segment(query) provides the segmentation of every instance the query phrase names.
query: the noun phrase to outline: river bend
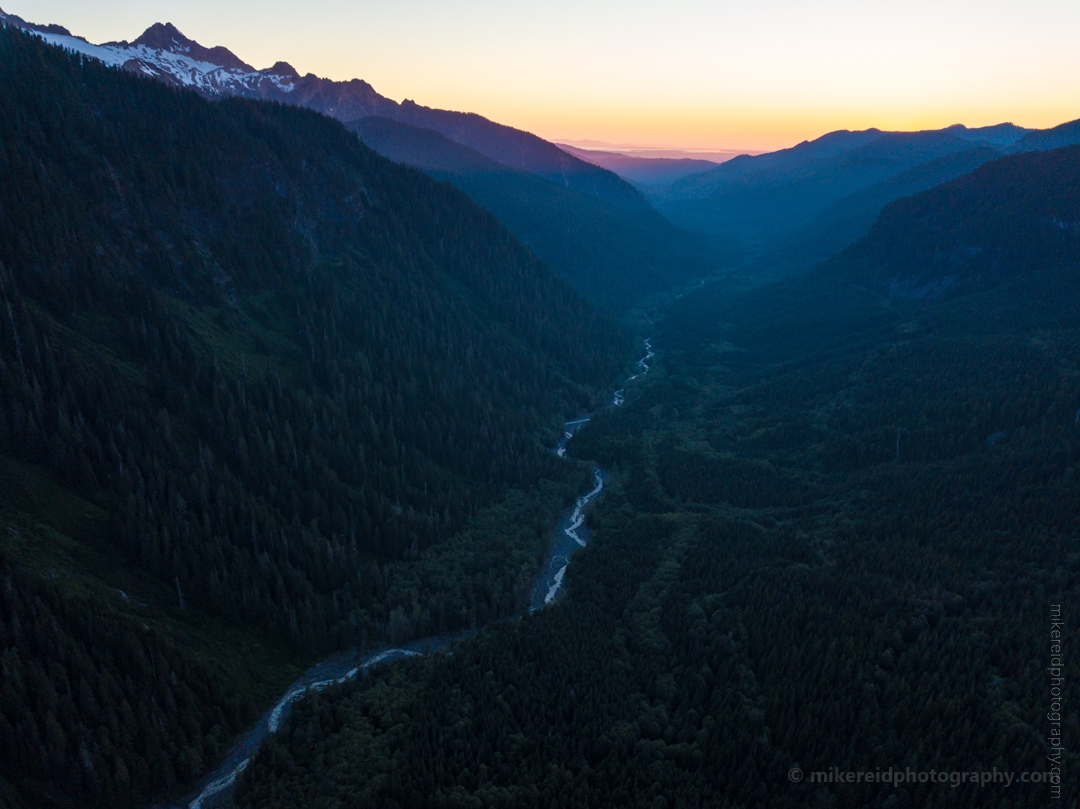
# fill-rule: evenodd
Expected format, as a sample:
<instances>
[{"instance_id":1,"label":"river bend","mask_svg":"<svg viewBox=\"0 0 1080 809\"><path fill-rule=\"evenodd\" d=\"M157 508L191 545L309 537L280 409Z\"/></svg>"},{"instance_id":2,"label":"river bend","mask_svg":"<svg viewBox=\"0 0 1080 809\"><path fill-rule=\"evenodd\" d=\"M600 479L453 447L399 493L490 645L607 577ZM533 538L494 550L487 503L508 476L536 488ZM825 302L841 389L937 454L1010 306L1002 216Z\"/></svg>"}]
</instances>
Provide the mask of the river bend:
<instances>
[{"instance_id":1,"label":"river bend","mask_svg":"<svg viewBox=\"0 0 1080 809\"><path fill-rule=\"evenodd\" d=\"M197 794L164 805L165 809L217 809L225 804L237 779L267 736L277 731L294 702L310 691L318 691L353 678L379 664L432 652L444 648L474 631L466 631L461 633L429 637L371 651L352 650L338 653L318 663L292 684L278 702L262 716L254 728L239 738L219 767L203 778ZM571 554L588 543L589 530L585 523L584 511L588 505L602 494L608 473L593 463L593 488L576 500L575 504L561 515L555 529L552 544L541 567L530 600L530 611L535 611L556 600L560 593ZM591 415L564 423L564 434L554 450L559 457L565 457L567 444L577 430L590 421ZM650 340L645 340L646 355L636 363L637 371L626 379L627 384L649 372L648 360L655 356ZM616 390L608 407L621 407L625 401L625 387Z\"/></svg>"}]
</instances>

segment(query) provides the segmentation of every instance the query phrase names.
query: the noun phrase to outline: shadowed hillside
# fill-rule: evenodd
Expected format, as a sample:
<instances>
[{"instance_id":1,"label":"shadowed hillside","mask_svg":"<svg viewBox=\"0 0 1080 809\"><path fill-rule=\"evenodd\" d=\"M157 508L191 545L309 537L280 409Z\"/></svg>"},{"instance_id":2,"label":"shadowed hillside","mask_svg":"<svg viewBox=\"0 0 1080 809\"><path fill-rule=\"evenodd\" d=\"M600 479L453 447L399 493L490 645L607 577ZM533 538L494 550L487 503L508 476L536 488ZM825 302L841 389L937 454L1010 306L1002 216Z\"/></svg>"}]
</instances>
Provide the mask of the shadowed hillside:
<instances>
[{"instance_id":1,"label":"shadowed hillside","mask_svg":"<svg viewBox=\"0 0 1080 809\"><path fill-rule=\"evenodd\" d=\"M696 278L707 278L736 263L742 252L733 240L688 232L675 227L652 209L628 210L577 189L502 165L432 130L378 117L367 117L348 124L369 146L391 159L414 166L461 189L488 210L580 292L616 312L623 311L650 295L668 293Z\"/></svg>"},{"instance_id":2,"label":"shadowed hillside","mask_svg":"<svg viewBox=\"0 0 1080 809\"><path fill-rule=\"evenodd\" d=\"M744 283L760 283L808 270L865 234L885 203L963 175L982 163L1005 154L1058 148L1080 142L1080 129L1073 123L1035 132L1009 124L970 129L957 124L942 130L907 133L870 130L859 132L840 131L773 153L735 158L709 171L684 177L668 186L649 187L648 195L660 211L681 226L705 232L731 234L748 247L749 261L737 270Z\"/></svg>"},{"instance_id":3,"label":"shadowed hillside","mask_svg":"<svg viewBox=\"0 0 1080 809\"><path fill-rule=\"evenodd\" d=\"M656 334L657 363L621 411L600 413L569 443L569 451L611 469L611 490L591 514L592 539L568 569L569 591L563 604L461 643L450 657L413 662L384 677L365 678L306 700L245 771L235 799L239 807L432 805L581 806L686 807L919 806L1007 809L1076 801L1078 756L1054 737L1080 734L1075 712L1049 722L1047 692L1055 627L1067 649L1080 642L1076 627L1055 621L1080 586L1080 539L1077 534L1080 408L1080 148L1000 159L943 186L890 204L866 238L811 274L738 295L716 283L709 294L687 295L670 307ZM1034 776L1006 787L958 776L994 770ZM947 774L945 782L877 778L896 771ZM874 779L828 780L835 771L876 774ZM1076 684L1065 680L1062 702L1080 699Z\"/></svg>"},{"instance_id":4,"label":"shadowed hillside","mask_svg":"<svg viewBox=\"0 0 1080 809\"><path fill-rule=\"evenodd\" d=\"M130 806L178 789L205 771L300 660L347 645L480 624L519 609L553 516L582 473L556 459L543 443L563 417L590 407L629 356L630 339L615 322L584 300L489 215L459 191L376 155L339 123L308 110L237 99L214 102L74 56L8 27L0 35L0 376L0 651L0 773L31 806Z\"/></svg>"}]
</instances>

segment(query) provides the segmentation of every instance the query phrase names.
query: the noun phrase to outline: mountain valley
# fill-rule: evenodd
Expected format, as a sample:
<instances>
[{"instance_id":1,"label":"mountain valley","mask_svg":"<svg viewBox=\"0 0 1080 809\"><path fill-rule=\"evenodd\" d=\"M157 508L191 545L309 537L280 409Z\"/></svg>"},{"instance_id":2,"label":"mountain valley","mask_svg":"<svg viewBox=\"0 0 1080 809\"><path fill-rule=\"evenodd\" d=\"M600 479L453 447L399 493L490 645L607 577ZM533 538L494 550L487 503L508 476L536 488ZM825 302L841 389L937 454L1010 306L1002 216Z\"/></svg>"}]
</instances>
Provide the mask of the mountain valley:
<instances>
[{"instance_id":1,"label":"mountain valley","mask_svg":"<svg viewBox=\"0 0 1080 809\"><path fill-rule=\"evenodd\" d=\"M1079 688L1064 672L1080 638L1073 616L1080 575L1080 121L1039 129L1009 123L919 131L839 130L776 152L686 158L580 139L561 145L480 115L391 100L360 79L332 81L279 62L264 70L158 22L133 41L93 44L60 27L0 14L0 809L408 809L415 807L738 809L1076 806ZM594 32L581 26L543 47L562 61L579 34L597 54L635 15L625 9ZM658 110L648 79L630 87L636 114Z\"/></svg>"},{"instance_id":2,"label":"mountain valley","mask_svg":"<svg viewBox=\"0 0 1080 809\"><path fill-rule=\"evenodd\" d=\"M487 120L479 115L433 109L405 100L399 104L382 96L363 80L336 82L308 74L302 77L288 64L281 62L266 70L256 70L223 47L204 48L169 24L156 24L134 41L93 45L58 26L37 26L0 11L0 22L27 30L49 42L122 70L195 91L209 98L241 97L306 107L354 127L372 117L399 123L398 145L392 148L385 137L372 139L378 152L380 144L390 149L388 156L426 171L434 162L449 170L440 160L456 150L451 181L472 196L584 294L617 313L646 296L667 293L695 279L711 276L736 263L742 253L736 241L680 230L655 212L638 190L611 171L585 161L532 134ZM488 159L480 169L477 154Z\"/></svg>"}]
</instances>

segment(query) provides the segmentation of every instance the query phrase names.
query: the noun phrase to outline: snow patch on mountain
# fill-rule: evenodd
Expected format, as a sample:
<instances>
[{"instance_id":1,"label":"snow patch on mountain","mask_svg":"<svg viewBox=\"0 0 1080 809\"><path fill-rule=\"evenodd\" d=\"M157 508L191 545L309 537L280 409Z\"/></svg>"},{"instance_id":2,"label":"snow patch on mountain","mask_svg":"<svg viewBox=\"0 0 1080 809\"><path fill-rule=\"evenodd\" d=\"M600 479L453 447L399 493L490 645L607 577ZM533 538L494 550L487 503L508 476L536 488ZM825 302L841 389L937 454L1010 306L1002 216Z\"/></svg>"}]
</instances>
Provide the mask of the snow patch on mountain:
<instances>
[{"instance_id":1,"label":"snow patch on mountain","mask_svg":"<svg viewBox=\"0 0 1080 809\"><path fill-rule=\"evenodd\" d=\"M194 89L211 96L236 95L263 97L268 89L290 94L295 88L296 72L283 62L266 71L251 70L248 66L230 67L196 58L193 53L219 54L223 61L239 65L244 64L224 48L206 49L183 36L170 25L153 27L139 39L151 39L167 47L154 47L138 41L95 45L56 26L38 26L0 11L0 23L17 27L39 36L47 42L115 67ZM150 37L155 28L160 28L172 35Z\"/></svg>"}]
</instances>

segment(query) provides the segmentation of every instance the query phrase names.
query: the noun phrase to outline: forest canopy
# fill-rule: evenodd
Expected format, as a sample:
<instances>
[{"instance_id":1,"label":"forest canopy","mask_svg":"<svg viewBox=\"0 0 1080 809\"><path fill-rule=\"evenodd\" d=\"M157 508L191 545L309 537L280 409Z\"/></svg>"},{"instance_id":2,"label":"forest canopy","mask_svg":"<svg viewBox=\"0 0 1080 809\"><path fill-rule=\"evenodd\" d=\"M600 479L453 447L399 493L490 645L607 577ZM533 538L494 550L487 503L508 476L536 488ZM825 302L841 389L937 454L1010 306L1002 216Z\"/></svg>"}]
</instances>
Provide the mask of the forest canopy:
<instances>
[{"instance_id":1,"label":"forest canopy","mask_svg":"<svg viewBox=\"0 0 1080 809\"><path fill-rule=\"evenodd\" d=\"M475 625L519 609L550 523L583 474L545 447L561 420L589 408L630 357L631 339L621 326L583 299L488 214L456 189L375 155L339 123L308 110L235 99L215 102L82 59L10 28L0 31L0 454L13 485L0 492L10 533L3 548L3 775L43 803L124 806L192 781L252 715L252 693L204 656L203 639L163 651L152 626L179 626L216 636L236 630L301 660L345 645ZM101 576L85 560L95 554L126 571L137 592L128 603L92 587L81 602L63 581L24 564L35 543L53 549L77 582ZM52 503L71 500L94 519L60 524ZM124 618L142 600L160 624ZM41 480L30 508L18 481Z\"/></svg>"},{"instance_id":2,"label":"forest canopy","mask_svg":"<svg viewBox=\"0 0 1080 809\"><path fill-rule=\"evenodd\" d=\"M558 606L459 643L452 655L417 662L309 698L260 752L241 778L235 800L244 809L296 806L820 807L1027 807L1051 803L1050 776L1057 765L1063 805L1076 800L1076 752L1054 759L1050 672L1053 605L1068 611L1080 584L1077 477L1080 472L1080 253L1080 149L1003 159L949 185L891 205L866 239L806 277L741 294L720 284L671 306L655 337L658 364L629 392L625 409L602 412L571 440L569 452L612 470L612 485L590 516L593 539L568 568L568 597ZM810 774L843 771L1034 772L1040 781L995 785L813 781ZM1080 730L1075 710L1061 716L1062 738L1076 738ZM1068 623L1058 630L1065 648L1077 648L1080 632ZM1059 694L1064 705L1080 699L1076 683L1067 679Z\"/></svg>"}]
</instances>

